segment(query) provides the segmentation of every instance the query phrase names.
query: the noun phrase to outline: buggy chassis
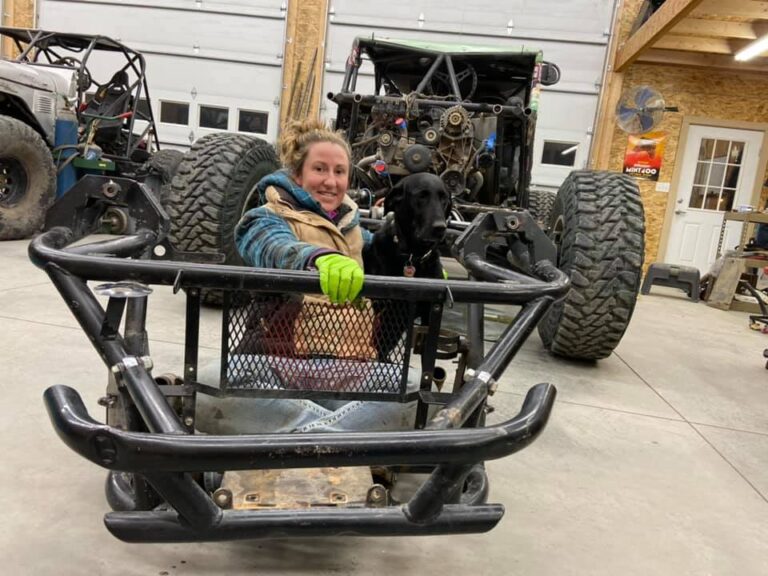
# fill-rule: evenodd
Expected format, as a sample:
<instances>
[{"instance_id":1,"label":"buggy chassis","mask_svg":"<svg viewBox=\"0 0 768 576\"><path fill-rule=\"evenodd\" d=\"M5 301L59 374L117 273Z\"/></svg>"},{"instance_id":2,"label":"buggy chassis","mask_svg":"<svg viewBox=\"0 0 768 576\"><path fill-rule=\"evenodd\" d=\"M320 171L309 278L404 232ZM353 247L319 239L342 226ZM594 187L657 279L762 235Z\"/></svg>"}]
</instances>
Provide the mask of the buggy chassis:
<instances>
[{"instance_id":1,"label":"buggy chassis","mask_svg":"<svg viewBox=\"0 0 768 576\"><path fill-rule=\"evenodd\" d=\"M93 79L87 67L88 62L94 52L113 52L123 56L125 63L118 69L113 77L126 73L133 73L134 78L129 80L125 88L130 97L127 112L123 114L125 121L125 145L119 149L105 151L104 157L124 164L134 162L134 154L143 143L152 146L156 149L160 148L151 106L144 112L140 107L141 98L149 99L149 92L146 77L146 63L143 55L119 42L108 37L65 33L31 29L0 27L0 35L12 39L19 54L15 61L38 65L54 65L59 62L69 61L74 64L80 78L87 78L89 85ZM88 111L83 107L76 107L75 111L79 123L84 126L102 118ZM88 88L83 82L77 82L76 102L85 102ZM136 120L147 122L139 135L134 133ZM33 126L37 124L37 120L31 114L27 119ZM97 88L107 87L111 81L107 81L103 86L97 84ZM73 54L79 54L79 59L74 59ZM105 119L115 121L115 117ZM148 138L152 143L144 142Z\"/></svg>"},{"instance_id":2,"label":"buggy chassis","mask_svg":"<svg viewBox=\"0 0 768 576\"><path fill-rule=\"evenodd\" d=\"M504 515L503 505L483 502L458 503L455 497L472 466L515 453L534 441L546 425L557 392L551 384L538 384L528 391L518 414L498 424L485 426L486 400L521 346L554 301L562 297L570 287L567 277L546 260L537 261L530 276L486 262L482 250L493 226L494 213L480 215L470 224L460 223L461 234L452 247L454 254L470 273L470 280L450 281L367 276L363 294L368 298L430 303L430 320L421 351L421 390L407 395L404 384L396 401L418 398L419 408L413 431L218 435L194 434L195 394L212 392L197 381L201 288L216 289L231 293L320 293L317 275L309 272L279 271L187 262L163 240L168 219L142 184L117 178L119 194L110 196L110 203L131 200L135 234L90 244L71 245L87 233L59 225L37 237L28 248L32 262L47 273L118 384L118 397L137 414L118 428L91 418L77 390L60 384L45 390L44 400L56 433L75 452L106 469L131 473L148 484L161 498L161 505L149 505L138 494L131 509L107 513L104 524L114 536L129 542L179 542L281 537L348 535L387 536L482 532L492 529ZM295 509L223 510L201 480L201 473L230 470L365 466L424 467L431 473L409 500L400 504ZM470 303L470 338L482 333L482 303L520 304L521 310L485 355L481 342L470 342L475 354L466 373L451 393L431 392L443 309L456 303ZM145 327L148 285L171 285L186 296L186 334L183 385L171 386L152 378ZM104 180L93 176L80 181L73 193L95 197ZM111 294L105 309L88 286L89 280L116 283L104 289ZM499 215L507 236L520 241L505 211ZM355 398L355 393L313 392L316 397ZM222 348L222 366L228 361L226 320ZM529 218L524 210L514 213L517 227ZM312 396L312 392L285 390L284 395ZM429 419L427 404L438 404L439 410ZM163 257L157 245L170 249Z\"/></svg>"}]
</instances>

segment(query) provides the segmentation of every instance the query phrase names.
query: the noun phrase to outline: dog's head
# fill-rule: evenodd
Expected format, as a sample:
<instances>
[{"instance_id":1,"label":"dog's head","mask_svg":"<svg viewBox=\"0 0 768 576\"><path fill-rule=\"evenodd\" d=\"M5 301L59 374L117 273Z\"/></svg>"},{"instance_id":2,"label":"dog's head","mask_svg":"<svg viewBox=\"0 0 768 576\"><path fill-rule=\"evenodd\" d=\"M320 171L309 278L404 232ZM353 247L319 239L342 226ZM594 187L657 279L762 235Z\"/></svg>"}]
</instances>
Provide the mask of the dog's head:
<instances>
[{"instance_id":1,"label":"dog's head","mask_svg":"<svg viewBox=\"0 0 768 576\"><path fill-rule=\"evenodd\" d=\"M410 250L416 251L420 249L429 250L444 239L447 227L447 219L451 210L451 198L440 178L434 174L418 173L403 177L387 195L384 202L384 213L393 212L399 231Z\"/></svg>"}]
</instances>

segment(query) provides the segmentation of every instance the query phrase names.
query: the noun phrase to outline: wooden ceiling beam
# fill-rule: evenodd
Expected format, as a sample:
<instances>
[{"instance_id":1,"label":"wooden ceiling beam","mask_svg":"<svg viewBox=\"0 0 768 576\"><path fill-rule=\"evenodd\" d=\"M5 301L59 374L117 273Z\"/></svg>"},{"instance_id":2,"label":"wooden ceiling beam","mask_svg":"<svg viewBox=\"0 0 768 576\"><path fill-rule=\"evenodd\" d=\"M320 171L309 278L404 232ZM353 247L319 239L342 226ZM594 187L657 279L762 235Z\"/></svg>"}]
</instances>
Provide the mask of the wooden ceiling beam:
<instances>
[{"instance_id":1,"label":"wooden ceiling beam","mask_svg":"<svg viewBox=\"0 0 768 576\"><path fill-rule=\"evenodd\" d=\"M697 37L679 36L668 34L661 38L654 44L653 48L717 54L733 54L732 50L728 40L723 38L707 38Z\"/></svg>"},{"instance_id":2,"label":"wooden ceiling beam","mask_svg":"<svg viewBox=\"0 0 768 576\"><path fill-rule=\"evenodd\" d=\"M703 15L732 16L751 19L768 19L768 1L744 0L705 0L695 9L694 16Z\"/></svg>"},{"instance_id":3,"label":"wooden ceiling beam","mask_svg":"<svg viewBox=\"0 0 768 576\"><path fill-rule=\"evenodd\" d=\"M706 54L669 50L651 49L646 52L636 61L640 64L649 64L666 65L707 69L734 72L757 73L764 74L768 73L768 58L760 58L747 62L738 62L728 55Z\"/></svg>"},{"instance_id":4,"label":"wooden ceiling beam","mask_svg":"<svg viewBox=\"0 0 768 576\"><path fill-rule=\"evenodd\" d=\"M744 39L747 40L753 40L757 38L755 30L751 23L747 22L732 22L728 21L700 19L688 17L683 20L674 27L670 33L676 35L715 37Z\"/></svg>"},{"instance_id":5,"label":"wooden ceiling beam","mask_svg":"<svg viewBox=\"0 0 768 576\"><path fill-rule=\"evenodd\" d=\"M667 0L626 42L617 55L616 66L616 71L622 71L639 57L641 53L656 43L667 31L671 29L697 8L705 0Z\"/></svg>"}]
</instances>

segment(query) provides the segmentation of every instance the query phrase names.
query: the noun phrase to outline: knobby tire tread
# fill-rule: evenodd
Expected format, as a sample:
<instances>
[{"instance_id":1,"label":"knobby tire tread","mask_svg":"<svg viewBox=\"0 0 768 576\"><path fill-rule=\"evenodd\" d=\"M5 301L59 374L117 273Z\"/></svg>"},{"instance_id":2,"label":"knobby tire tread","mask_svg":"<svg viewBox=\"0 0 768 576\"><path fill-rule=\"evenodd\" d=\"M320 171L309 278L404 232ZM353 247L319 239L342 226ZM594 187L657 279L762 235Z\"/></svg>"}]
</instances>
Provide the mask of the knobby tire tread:
<instances>
[{"instance_id":1,"label":"knobby tire tread","mask_svg":"<svg viewBox=\"0 0 768 576\"><path fill-rule=\"evenodd\" d=\"M0 115L0 155L14 159L24 166L28 181L27 188L18 202L9 206L0 206L0 240L10 240L27 238L41 229L48 209L55 199L57 182L56 170L51 153L44 139L30 126L14 118Z\"/></svg>"},{"instance_id":2,"label":"knobby tire tread","mask_svg":"<svg viewBox=\"0 0 768 576\"><path fill-rule=\"evenodd\" d=\"M559 267L571 277L571 288L563 300L555 304L539 325L539 332L545 345L555 354L576 359L595 360L608 357L619 343L628 326L633 313L641 281L644 252L644 214L639 189L632 178L618 173L597 171L575 171L567 178L558 193L550 223L550 229L561 216L564 226L559 251Z\"/></svg>"}]
</instances>

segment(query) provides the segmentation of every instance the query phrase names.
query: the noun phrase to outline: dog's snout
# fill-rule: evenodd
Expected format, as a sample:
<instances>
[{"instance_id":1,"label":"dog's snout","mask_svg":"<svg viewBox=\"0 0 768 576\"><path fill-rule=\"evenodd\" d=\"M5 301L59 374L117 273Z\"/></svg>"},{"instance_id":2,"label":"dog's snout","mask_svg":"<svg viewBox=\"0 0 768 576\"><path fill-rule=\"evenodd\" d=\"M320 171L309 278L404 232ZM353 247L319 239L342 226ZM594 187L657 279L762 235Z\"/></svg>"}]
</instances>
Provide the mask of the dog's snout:
<instances>
[{"instance_id":1,"label":"dog's snout","mask_svg":"<svg viewBox=\"0 0 768 576\"><path fill-rule=\"evenodd\" d=\"M438 222L434 222L432 226L431 233L433 238L438 239L444 237L447 229L446 221L440 221Z\"/></svg>"}]
</instances>

